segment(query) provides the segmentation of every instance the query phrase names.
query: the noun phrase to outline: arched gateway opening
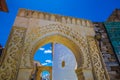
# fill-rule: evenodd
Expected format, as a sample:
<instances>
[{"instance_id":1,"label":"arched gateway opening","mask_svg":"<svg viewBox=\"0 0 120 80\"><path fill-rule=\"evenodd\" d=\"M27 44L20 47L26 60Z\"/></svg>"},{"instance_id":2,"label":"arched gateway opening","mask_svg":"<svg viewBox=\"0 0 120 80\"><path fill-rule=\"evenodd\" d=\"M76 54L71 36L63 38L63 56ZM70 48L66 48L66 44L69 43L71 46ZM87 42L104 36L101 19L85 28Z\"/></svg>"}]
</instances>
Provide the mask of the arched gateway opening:
<instances>
[{"instance_id":1,"label":"arched gateway opening","mask_svg":"<svg viewBox=\"0 0 120 80\"><path fill-rule=\"evenodd\" d=\"M100 55L100 52L96 44L94 37L95 34L91 22L87 20L85 20L74 18L56 15L45 13L34 11L27 10L23 9L20 9L17 16L7 43L4 52L4 56L2 56L2 62L0 66L0 80L29 80L31 79L31 75L33 71L33 57L38 48L48 43L59 43L67 47L72 51L76 62L73 67L75 68L74 74L70 74L70 75L78 77L75 79L71 79L74 80L109 80L109 78L106 70L104 66L104 64ZM64 59L60 62L61 66L60 69L65 69L65 71L69 68L71 69L66 62L67 60L63 58ZM46 67L46 69L39 68L40 70L39 77L41 73L41 72L45 70L49 71L49 73L51 73L51 69L50 67ZM56 61L59 59L57 55L52 59ZM72 77L65 77L64 80L68 79L68 80ZM59 67L58 65L56 71L60 68ZM60 52L63 56L64 54ZM64 73L62 72L57 72L60 73ZM77 67L75 66L77 63ZM56 79L55 77L52 79ZM69 75L68 74L64 74L67 75Z\"/></svg>"},{"instance_id":2,"label":"arched gateway opening","mask_svg":"<svg viewBox=\"0 0 120 80\"><path fill-rule=\"evenodd\" d=\"M53 54L52 50L53 48L52 47L52 43L47 43L49 44L45 44L44 46L38 48L34 55L33 60L33 67L34 65L32 73L31 78L30 80L52 80L52 67L53 61L52 56L53 58L52 52Z\"/></svg>"},{"instance_id":3,"label":"arched gateway opening","mask_svg":"<svg viewBox=\"0 0 120 80\"><path fill-rule=\"evenodd\" d=\"M76 64L79 65L79 68L82 64L82 57L80 57L81 53L80 55L80 50L79 50L77 45L74 45L76 44L67 38L59 34L60 35L54 35L48 36L42 39L37 41L35 45L34 43L34 46L32 47L34 47L32 51L31 51L33 54L33 56L36 51L37 50L42 46L45 44L49 43L53 43L54 44L53 48L54 46L53 56L53 60L54 64L57 64L55 65L53 65L53 72L55 69L55 72L52 74L55 75L56 74L56 69L54 68L58 68L57 70L59 71L59 67L57 66L55 66L59 64L57 63L59 60L56 60L60 58L56 57L60 55L60 54L58 55L54 55L57 53L60 53L59 51L61 50L57 50L58 52L56 52L56 49L58 48L56 48L58 43L62 43L64 45L70 49L73 53L70 54L72 54L76 57L78 58L73 58L72 56L73 61L75 60L76 62L78 59L79 63ZM70 61L71 60L71 63L72 61L69 57L68 60ZM75 69L71 71L75 71L73 72L76 73L75 70ZM70 63L69 63L68 69L70 65L71 67ZM61 66L61 64L62 62L58 65ZM59 75L60 76L60 72L59 74L57 73L58 74L57 77ZM65 71L67 69L64 69L64 73ZM62 75L66 76L65 75L65 74L61 74ZM66 49L65 47L63 46L64 49ZM63 50L62 50L63 52L65 51ZM76 65L73 66L76 67ZM67 70L66 73L68 73ZM61 46L60 44L58 45ZM61 53L62 54L63 56L63 53ZM65 53L64 56L66 55ZM60 79L62 78L58 78ZM76 75L77 77L77 74Z\"/></svg>"},{"instance_id":4,"label":"arched gateway opening","mask_svg":"<svg viewBox=\"0 0 120 80\"><path fill-rule=\"evenodd\" d=\"M77 77L77 75L75 71L76 71L77 67L77 63L75 57L73 53L70 49L63 45L59 43L49 43L39 48L34 55L34 69L33 71L31 80L59 80L64 79L62 80L66 79L69 80L67 79L72 80L78 80ZM44 71L49 71L49 75L47 74L43 74L45 75L40 76L44 69Z\"/></svg>"}]
</instances>

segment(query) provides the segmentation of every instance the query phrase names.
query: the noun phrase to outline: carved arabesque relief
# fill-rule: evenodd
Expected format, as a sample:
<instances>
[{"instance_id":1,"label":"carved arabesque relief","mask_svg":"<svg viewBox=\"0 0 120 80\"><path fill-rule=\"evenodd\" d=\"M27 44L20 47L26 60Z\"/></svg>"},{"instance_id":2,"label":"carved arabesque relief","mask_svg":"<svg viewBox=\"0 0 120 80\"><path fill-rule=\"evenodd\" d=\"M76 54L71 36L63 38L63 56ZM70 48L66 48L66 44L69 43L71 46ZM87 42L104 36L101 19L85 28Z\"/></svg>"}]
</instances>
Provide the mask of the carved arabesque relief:
<instances>
[{"instance_id":1,"label":"carved arabesque relief","mask_svg":"<svg viewBox=\"0 0 120 80\"><path fill-rule=\"evenodd\" d=\"M82 44L82 47L85 49L81 51L87 52L84 54L82 54L82 52L78 54L81 54L82 61L84 62L84 56L87 56L88 58L85 59L89 59L89 57L87 50L87 43L86 45L85 40L86 42L85 37L82 36L78 33L80 32L76 32L74 31L69 27L65 26L61 24L51 24L49 25L39 27L35 27L30 30L32 31L28 31L30 32L25 36L27 36L25 40L24 54L23 54L24 56L22 57L25 57L22 62L23 62L22 67L26 66L27 67L31 67L31 65L27 63L30 63L26 61L28 61L27 57L30 56L29 58L34 56L31 56L32 53L31 52L33 48L34 43L38 40L39 42L39 40L48 36L57 35L61 35L69 39L78 45L78 46L80 49ZM90 60L85 60L85 64L87 65L86 68L90 66ZM84 64L79 65L81 66Z\"/></svg>"},{"instance_id":2,"label":"carved arabesque relief","mask_svg":"<svg viewBox=\"0 0 120 80\"><path fill-rule=\"evenodd\" d=\"M95 80L109 80L109 78L107 74L108 73L106 73L101 61L99 53L100 55L100 52L99 51L95 40L94 37L90 37L89 35L88 40L89 50L90 52L92 65L93 69L94 75Z\"/></svg>"},{"instance_id":3,"label":"carved arabesque relief","mask_svg":"<svg viewBox=\"0 0 120 80\"><path fill-rule=\"evenodd\" d=\"M9 38L8 43L5 49L4 54L4 59L1 66L0 67L0 80L12 80L16 79L17 74L20 62L21 57L20 57L22 52L21 49L22 51L24 37L24 33L26 29L24 28L20 28L14 27L11 32L10 39Z\"/></svg>"}]
</instances>

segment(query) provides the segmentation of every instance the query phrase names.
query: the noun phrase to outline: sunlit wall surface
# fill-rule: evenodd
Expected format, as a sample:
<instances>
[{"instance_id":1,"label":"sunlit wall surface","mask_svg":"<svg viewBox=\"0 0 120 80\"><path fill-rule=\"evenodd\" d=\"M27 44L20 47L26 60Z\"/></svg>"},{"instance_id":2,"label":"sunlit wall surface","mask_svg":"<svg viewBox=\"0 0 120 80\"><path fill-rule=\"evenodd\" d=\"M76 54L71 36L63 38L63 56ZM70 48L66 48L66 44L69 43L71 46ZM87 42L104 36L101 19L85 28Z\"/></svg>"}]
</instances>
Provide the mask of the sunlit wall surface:
<instances>
[{"instance_id":1,"label":"sunlit wall surface","mask_svg":"<svg viewBox=\"0 0 120 80\"><path fill-rule=\"evenodd\" d=\"M53 56L54 54L53 59L53 80L78 80L76 75L75 70L77 63L76 65L76 60L74 54L65 46L61 44L56 44L58 43L54 44L54 52Z\"/></svg>"},{"instance_id":2,"label":"sunlit wall surface","mask_svg":"<svg viewBox=\"0 0 120 80\"><path fill-rule=\"evenodd\" d=\"M120 22L105 22L104 25L105 23L105 27L106 29L111 42L115 52L120 63Z\"/></svg>"}]
</instances>

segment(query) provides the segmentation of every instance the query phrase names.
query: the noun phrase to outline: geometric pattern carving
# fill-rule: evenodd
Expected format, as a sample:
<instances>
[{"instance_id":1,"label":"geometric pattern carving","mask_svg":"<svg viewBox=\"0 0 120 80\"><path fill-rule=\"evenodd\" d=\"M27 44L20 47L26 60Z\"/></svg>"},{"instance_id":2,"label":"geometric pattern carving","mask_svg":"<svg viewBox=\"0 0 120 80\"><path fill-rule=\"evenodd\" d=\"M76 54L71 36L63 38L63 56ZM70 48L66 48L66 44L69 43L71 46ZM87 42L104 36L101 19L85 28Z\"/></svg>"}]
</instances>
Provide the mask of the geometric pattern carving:
<instances>
[{"instance_id":1,"label":"geometric pattern carving","mask_svg":"<svg viewBox=\"0 0 120 80\"><path fill-rule=\"evenodd\" d=\"M99 51L95 40L94 37L90 37L89 35L88 39L89 49L91 57L92 67L93 65L94 76L95 80L109 80L109 78L107 74L108 73L104 71L106 71L101 61L100 54L99 56L100 52L101 51Z\"/></svg>"},{"instance_id":2,"label":"geometric pattern carving","mask_svg":"<svg viewBox=\"0 0 120 80\"><path fill-rule=\"evenodd\" d=\"M86 50L87 44L85 44L85 41L87 41L83 39L86 39L80 35L79 32L73 30L69 27L65 26L61 24L52 24L48 25L39 27L34 27L34 28L30 30L26 37L25 42L24 54L23 54L25 58L23 59L27 59L22 61L26 62L22 65L28 67L30 66L26 64L28 63L27 60L28 60L27 57L32 55L30 54L32 50L32 48L27 46L34 46L31 44L38 40L39 42L40 38L42 38L47 36L58 35L62 35L67 38L73 41L73 43L74 41L77 46L81 48L80 44L81 45L83 46L85 50L84 51L88 51ZM84 55L80 55L82 56L86 55L86 57L88 52L86 52ZM88 62L90 61L86 61L86 64L90 64ZM83 58L85 57L81 57L83 59L81 60L85 60ZM81 54L80 52L79 54Z\"/></svg>"},{"instance_id":3,"label":"geometric pattern carving","mask_svg":"<svg viewBox=\"0 0 120 80\"><path fill-rule=\"evenodd\" d=\"M3 54L4 54L4 56L2 64L0 67L0 80L15 80L18 70L20 62L22 46L24 45L22 45L24 37L24 33L26 29L24 28L20 28L14 27L11 32L10 37L8 41L8 43Z\"/></svg>"}]
</instances>

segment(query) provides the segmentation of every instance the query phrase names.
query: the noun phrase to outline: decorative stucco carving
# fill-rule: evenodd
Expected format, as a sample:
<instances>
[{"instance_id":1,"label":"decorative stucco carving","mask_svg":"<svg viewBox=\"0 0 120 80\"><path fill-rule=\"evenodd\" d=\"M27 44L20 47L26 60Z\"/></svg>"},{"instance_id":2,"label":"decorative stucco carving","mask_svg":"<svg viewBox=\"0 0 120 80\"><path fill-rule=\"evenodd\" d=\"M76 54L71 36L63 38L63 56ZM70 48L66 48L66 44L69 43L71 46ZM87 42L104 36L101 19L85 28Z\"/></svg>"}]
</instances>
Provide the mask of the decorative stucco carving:
<instances>
[{"instance_id":1,"label":"decorative stucco carving","mask_svg":"<svg viewBox=\"0 0 120 80\"><path fill-rule=\"evenodd\" d=\"M100 52L98 49L98 47L94 38L95 37L90 37L89 35L88 40L89 50L90 52L92 65L93 67L94 76L95 80L109 80L108 74L105 72L105 69L103 65L102 64L102 60L101 62L100 55L99 56Z\"/></svg>"},{"instance_id":2,"label":"decorative stucco carving","mask_svg":"<svg viewBox=\"0 0 120 80\"><path fill-rule=\"evenodd\" d=\"M86 68L90 66L90 62L88 50L87 46L88 47L86 43L86 38L84 36L80 36L82 35L78 32L73 30L69 27L65 26L61 24L50 24L48 25L39 27L35 27L29 30L29 31L26 36L25 43L24 52L23 57L24 57L22 62L23 62L21 67L25 67L24 66L28 67L33 66L29 64L31 63L27 61L31 58L32 59L31 57L34 57L30 55L32 54L31 52L34 44L32 43L35 43L37 41L41 40L41 39L46 37L48 36L57 35L61 35L72 41L80 48L82 52L78 54L82 54L81 55L79 58L81 57L82 63L84 63L79 65L79 68L81 65L81 68L83 64L85 66L83 67L87 67Z\"/></svg>"},{"instance_id":3,"label":"decorative stucco carving","mask_svg":"<svg viewBox=\"0 0 120 80\"><path fill-rule=\"evenodd\" d=\"M4 55L4 59L1 66L0 67L0 80L15 80L17 76L19 66L22 52L21 49L22 51L24 37L24 33L26 29L25 28L21 28L13 27L12 31L11 32L10 37L8 41L8 43L5 49Z\"/></svg>"}]
</instances>

